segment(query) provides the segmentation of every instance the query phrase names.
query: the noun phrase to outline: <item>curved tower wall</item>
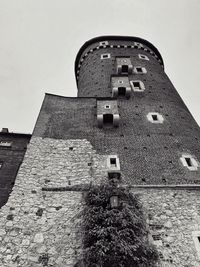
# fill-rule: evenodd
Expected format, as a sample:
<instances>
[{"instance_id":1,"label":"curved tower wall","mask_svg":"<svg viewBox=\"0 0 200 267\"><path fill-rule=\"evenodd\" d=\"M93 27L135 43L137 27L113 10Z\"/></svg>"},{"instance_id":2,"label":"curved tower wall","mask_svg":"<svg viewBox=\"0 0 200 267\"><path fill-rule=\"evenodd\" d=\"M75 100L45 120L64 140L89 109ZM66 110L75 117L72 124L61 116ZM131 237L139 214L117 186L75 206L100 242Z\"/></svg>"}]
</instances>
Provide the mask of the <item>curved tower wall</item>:
<instances>
[{"instance_id":1,"label":"curved tower wall","mask_svg":"<svg viewBox=\"0 0 200 267\"><path fill-rule=\"evenodd\" d=\"M164 70L162 57L156 48L151 44L142 39L132 38L126 38L122 39L117 37L105 38L100 37L89 41L81 48L77 57L75 68L78 90L78 97L92 97L100 99L104 97L117 100L120 119L119 128L109 129L95 129L96 138L99 142L91 141L96 149L103 153L114 153L119 154L123 176L129 178L129 182L139 184L169 184L199 183L199 170L191 172L190 169L184 166L184 159L181 161L182 156L192 156L198 164L198 158L200 158L200 151L198 148L200 137L200 132L197 124L166 74ZM129 86L131 90L129 98L118 96L113 94L113 79L127 79ZM128 73L120 74L117 65L117 58L129 58L132 68ZM130 81L141 81L144 90L134 91ZM148 120L155 113L161 115L162 123L153 123ZM142 67L146 69L146 73L142 74L135 72L135 67ZM104 141L104 146L102 146L102 138Z\"/></svg>"}]
</instances>

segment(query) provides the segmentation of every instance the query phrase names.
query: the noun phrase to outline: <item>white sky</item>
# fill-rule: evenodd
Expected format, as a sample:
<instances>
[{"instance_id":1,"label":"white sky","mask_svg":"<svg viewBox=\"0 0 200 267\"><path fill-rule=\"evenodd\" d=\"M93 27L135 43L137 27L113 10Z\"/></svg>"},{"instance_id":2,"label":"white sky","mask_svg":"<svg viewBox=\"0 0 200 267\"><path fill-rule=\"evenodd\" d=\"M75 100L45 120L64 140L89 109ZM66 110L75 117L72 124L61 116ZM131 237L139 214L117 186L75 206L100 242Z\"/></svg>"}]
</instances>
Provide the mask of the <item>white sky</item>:
<instances>
[{"instance_id":1,"label":"white sky","mask_svg":"<svg viewBox=\"0 0 200 267\"><path fill-rule=\"evenodd\" d=\"M154 44L160 52L164 60L166 72L198 123L200 124L199 104L200 92L199 88L200 80L199 72L200 68L200 0L75 0L71 1L67 0L0 0L0 129L7 126L11 131L31 133L37 118L44 96L44 92L67 96L77 96L74 72L74 63L76 55L81 45L90 38L102 35L125 35L136 36L146 39Z\"/></svg>"}]
</instances>

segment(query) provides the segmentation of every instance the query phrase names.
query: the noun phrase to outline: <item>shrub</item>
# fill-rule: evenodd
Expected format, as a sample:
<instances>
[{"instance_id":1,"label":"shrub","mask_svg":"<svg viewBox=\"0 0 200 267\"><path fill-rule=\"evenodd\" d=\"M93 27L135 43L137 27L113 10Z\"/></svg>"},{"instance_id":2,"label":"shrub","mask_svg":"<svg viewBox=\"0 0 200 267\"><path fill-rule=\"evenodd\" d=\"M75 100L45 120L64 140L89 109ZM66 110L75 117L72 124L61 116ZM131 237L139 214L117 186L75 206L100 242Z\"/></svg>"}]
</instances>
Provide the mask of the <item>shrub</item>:
<instances>
[{"instance_id":1,"label":"shrub","mask_svg":"<svg viewBox=\"0 0 200 267\"><path fill-rule=\"evenodd\" d=\"M158 254L154 246L149 243L148 238L148 233L146 225L146 221L143 214L142 207L137 197L132 194L125 188L112 186L109 184L103 184L99 186L92 186L85 196L85 206L83 214L83 235L84 257L83 261L85 267L94 267L98 266L103 267L128 267L132 266L137 267L154 267L158 259ZM119 200L119 206L116 208L111 208L110 201L110 197L115 195L117 195Z\"/></svg>"}]
</instances>

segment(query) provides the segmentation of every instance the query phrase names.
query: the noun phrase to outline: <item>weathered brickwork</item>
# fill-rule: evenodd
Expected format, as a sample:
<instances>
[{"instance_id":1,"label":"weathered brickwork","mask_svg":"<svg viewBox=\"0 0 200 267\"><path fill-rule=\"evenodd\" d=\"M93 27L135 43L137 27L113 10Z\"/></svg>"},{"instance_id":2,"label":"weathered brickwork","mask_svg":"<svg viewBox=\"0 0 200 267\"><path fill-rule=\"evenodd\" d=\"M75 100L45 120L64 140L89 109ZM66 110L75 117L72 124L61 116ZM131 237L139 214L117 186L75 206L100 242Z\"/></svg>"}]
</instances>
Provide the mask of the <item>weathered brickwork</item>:
<instances>
[{"instance_id":1,"label":"weathered brickwork","mask_svg":"<svg viewBox=\"0 0 200 267\"><path fill-rule=\"evenodd\" d=\"M145 96L135 97L128 100L118 100L118 108L120 116L120 125L116 128L114 127L99 129L97 123L97 110L95 98L68 98L47 94L44 101L33 135L38 136L62 139L87 139L100 154L118 154L122 171L122 176L125 181L130 184L176 184L199 183L199 170L191 172L181 164L180 158L183 152L186 152L196 156L198 160L200 156L199 144L200 136L199 128L188 111L183 107L165 103L161 107L161 103L151 103L151 100L144 105L143 103ZM146 115L153 111L163 114L164 120L162 124L154 124L148 121Z\"/></svg>"},{"instance_id":2,"label":"weathered brickwork","mask_svg":"<svg viewBox=\"0 0 200 267\"><path fill-rule=\"evenodd\" d=\"M6 146L0 145L0 208L7 202L9 195L12 190L18 170L23 160L25 152L26 152L27 144L28 144L31 137L31 135L27 134L20 134L5 132L0 132L0 143L8 142L8 145L10 142L10 146Z\"/></svg>"},{"instance_id":3,"label":"weathered brickwork","mask_svg":"<svg viewBox=\"0 0 200 267\"><path fill-rule=\"evenodd\" d=\"M82 206L83 204L81 191L61 191L60 188L93 183L98 183L103 179L107 179L106 162L108 156L98 155L87 140L58 140L54 139L33 137L30 143L22 165L20 168L13 190L6 205L3 206L0 212L0 267L15 267L19 266L30 267L43 266L72 267L81 258L81 240L80 221ZM42 191L51 188L57 189L57 191Z\"/></svg>"}]
</instances>

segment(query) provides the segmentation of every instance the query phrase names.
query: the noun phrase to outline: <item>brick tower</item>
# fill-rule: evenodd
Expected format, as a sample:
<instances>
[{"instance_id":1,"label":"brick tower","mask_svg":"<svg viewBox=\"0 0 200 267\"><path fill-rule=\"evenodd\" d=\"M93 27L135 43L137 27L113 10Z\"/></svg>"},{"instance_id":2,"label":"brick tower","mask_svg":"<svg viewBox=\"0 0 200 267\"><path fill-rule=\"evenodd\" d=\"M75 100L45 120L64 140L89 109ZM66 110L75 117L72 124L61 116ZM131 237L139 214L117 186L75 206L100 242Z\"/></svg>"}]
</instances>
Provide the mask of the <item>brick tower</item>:
<instances>
[{"instance_id":1,"label":"brick tower","mask_svg":"<svg viewBox=\"0 0 200 267\"><path fill-rule=\"evenodd\" d=\"M82 238L80 227L81 221L79 215L83 206L82 195L84 186L98 183L103 179L117 177L121 183L138 195L145 210L152 240L160 253L160 266L200 266L200 219L199 214L200 200L199 149L200 131L198 126L164 71L163 60L158 50L149 42L138 37L104 36L89 40L83 45L78 53L75 64L75 70L78 92L78 97L68 97L46 94L24 159L17 176L13 190L7 202L0 210L0 236L2 247L0 247L1 264L5 267L16 266L38 266L73 267L81 257Z\"/></svg>"}]
</instances>

